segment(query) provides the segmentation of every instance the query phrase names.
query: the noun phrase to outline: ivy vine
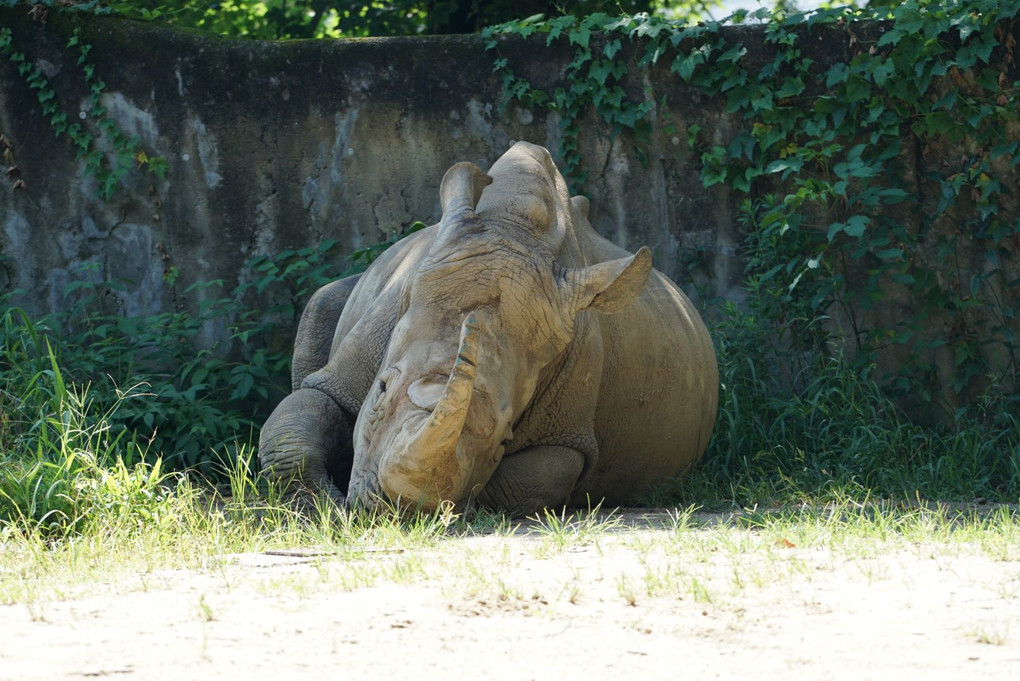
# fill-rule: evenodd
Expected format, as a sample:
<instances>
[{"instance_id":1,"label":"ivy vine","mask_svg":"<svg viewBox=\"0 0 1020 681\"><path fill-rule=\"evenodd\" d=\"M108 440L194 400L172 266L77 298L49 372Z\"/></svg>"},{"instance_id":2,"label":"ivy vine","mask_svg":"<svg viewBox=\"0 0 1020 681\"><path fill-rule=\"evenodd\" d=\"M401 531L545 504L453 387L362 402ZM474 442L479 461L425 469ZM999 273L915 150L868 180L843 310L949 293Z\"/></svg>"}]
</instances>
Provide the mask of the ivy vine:
<instances>
[{"instance_id":1,"label":"ivy vine","mask_svg":"<svg viewBox=\"0 0 1020 681\"><path fill-rule=\"evenodd\" d=\"M563 140L559 150L565 172L573 183L580 185L587 179L578 145L581 115L589 108L595 110L616 132L640 130L652 108L649 102L631 100L623 87L623 79L628 71L628 64L622 57L625 37L643 37L648 26L672 26L668 21L651 19L646 14L635 17L610 17L602 12L582 18L567 16L547 20L541 15L484 29L483 36L487 50L499 50L500 36L515 35L525 38L538 34L545 34L547 47L557 40L565 40L576 49L574 57L566 67L565 80L571 84L548 93L533 87L530 82L515 73L506 57L500 56L495 60L495 71L501 75L504 96L502 106L516 100L527 106L537 106L559 113L563 132ZM596 45L592 39L601 35L606 38Z\"/></svg>"},{"instance_id":2,"label":"ivy vine","mask_svg":"<svg viewBox=\"0 0 1020 681\"><path fill-rule=\"evenodd\" d=\"M695 121L687 125L685 138L699 162L703 186L726 185L737 199L749 233L750 285L769 292L767 313L792 325L799 318L804 334L824 344L818 321L837 314L852 330L846 344L865 367L881 356L895 356L899 367L886 387L929 403L943 399L940 385L965 398L990 387L1016 394L1020 372L1016 300L1020 300L1020 208L1017 195L1020 136L1020 83L1017 75L1015 30L1020 19L1020 0L969 0L957 3L909 0L891 8L867 10L843 8L806 13L761 10L732 17L727 21L765 20L760 30L728 30L720 23L691 26L652 17L531 18L490 28L484 35L503 85L504 105L512 101L558 114L564 135L559 155L576 185L586 178L577 144L582 113L594 110L616 133L643 134L658 95L627 81L633 72L667 68L679 87L695 88L739 123L736 134L720 143ZM507 36L537 36L575 48L563 81L571 84L546 93L519 75L501 49ZM840 41L849 58L823 64L813 46L819 37ZM875 313L877 301L908 300L912 312L892 321ZM747 43L749 35L771 47L763 63L758 45ZM980 262L967 259L978 248Z\"/></svg>"},{"instance_id":3,"label":"ivy vine","mask_svg":"<svg viewBox=\"0 0 1020 681\"><path fill-rule=\"evenodd\" d=\"M28 58L25 53L15 47L12 30L4 26L0 30L0 53L16 66L20 75L36 94L36 98L56 137L65 137L75 150L75 160L84 162L85 176L94 176L97 183L97 196L107 202L115 195L124 178L134 166L143 167L160 179L164 179L168 164L165 158L148 155L137 138L127 136L111 117L101 102L106 86L105 82L97 76L94 64L88 59L93 46L83 40L79 29L75 29L66 46L76 52L76 65L79 69L88 92L88 110L78 114L82 120L90 118L110 151L106 154L100 145L100 139L81 122L75 121L61 105L49 80Z\"/></svg>"}]
</instances>

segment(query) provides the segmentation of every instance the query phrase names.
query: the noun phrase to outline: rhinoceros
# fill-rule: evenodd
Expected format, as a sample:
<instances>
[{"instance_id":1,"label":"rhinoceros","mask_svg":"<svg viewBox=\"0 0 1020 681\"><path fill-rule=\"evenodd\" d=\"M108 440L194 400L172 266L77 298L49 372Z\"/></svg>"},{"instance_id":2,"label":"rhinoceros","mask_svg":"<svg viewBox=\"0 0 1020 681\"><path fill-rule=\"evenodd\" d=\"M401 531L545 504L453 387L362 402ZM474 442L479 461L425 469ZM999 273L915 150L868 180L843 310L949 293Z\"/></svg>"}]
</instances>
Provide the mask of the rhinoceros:
<instances>
[{"instance_id":1,"label":"rhinoceros","mask_svg":"<svg viewBox=\"0 0 1020 681\"><path fill-rule=\"evenodd\" d=\"M374 506L383 503L427 511L449 502L464 507L477 505L523 516L543 508L599 503L620 504L665 478L680 474L700 458L709 440L717 412L718 372L710 335L691 302L673 282L652 267L652 254L644 246L632 255L597 234L588 220L589 200L571 194L546 148L519 141L484 172L471 162L456 163L441 180L441 221L402 240L384 252L364 273L327 284L313 295L301 316L294 347L291 394L282 400L261 430L259 453L262 469L268 477L327 492L350 505Z\"/></svg>"}]
</instances>

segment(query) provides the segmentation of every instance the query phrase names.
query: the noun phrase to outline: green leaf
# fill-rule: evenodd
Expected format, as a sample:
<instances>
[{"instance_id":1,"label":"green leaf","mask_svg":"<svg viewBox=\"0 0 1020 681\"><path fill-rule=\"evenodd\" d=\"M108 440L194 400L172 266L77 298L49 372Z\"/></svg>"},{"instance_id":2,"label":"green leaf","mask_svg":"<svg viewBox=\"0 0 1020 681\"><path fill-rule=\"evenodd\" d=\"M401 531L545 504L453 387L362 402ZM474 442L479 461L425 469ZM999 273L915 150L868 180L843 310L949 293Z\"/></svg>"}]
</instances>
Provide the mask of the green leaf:
<instances>
[{"instance_id":1,"label":"green leaf","mask_svg":"<svg viewBox=\"0 0 1020 681\"><path fill-rule=\"evenodd\" d=\"M774 106L773 93L766 88L764 88L751 95L751 107L756 112L771 111Z\"/></svg>"},{"instance_id":2,"label":"green leaf","mask_svg":"<svg viewBox=\"0 0 1020 681\"><path fill-rule=\"evenodd\" d=\"M860 215L854 215L845 222L835 222L829 225L827 233L827 239L831 243L840 232L844 233L851 237L858 238L863 237L867 225L870 221L867 217Z\"/></svg>"},{"instance_id":3,"label":"green leaf","mask_svg":"<svg viewBox=\"0 0 1020 681\"><path fill-rule=\"evenodd\" d=\"M917 281L915 277L907 273L895 273L890 276L896 283L907 286L911 286L916 285Z\"/></svg>"},{"instance_id":4,"label":"green leaf","mask_svg":"<svg viewBox=\"0 0 1020 681\"><path fill-rule=\"evenodd\" d=\"M871 87L867 81L857 75L851 75L846 82L845 93L845 98L847 102L852 103L866 99L871 96Z\"/></svg>"},{"instance_id":5,"label":"green leaf","mask_svg":"<svg viewBox=\"0 0 1020 681\"><path fill-rule=\"evenodd\" d=\"M585 26L575 31L570 32L568 36L570 44L574 45L578 45L582 47L587 48L589 44L591 30Z\"/></svg>"},{"instance_id":6,"label":"green leaf","mask_svg":"<svg viewBox=\"0 0 1020 681\"><path fill-rule=\"evenodd\" d=\"M634 19L638 22L633 31L633 35L639 38L646 39L655 39L662 31L667 30L667 26L654 20L646 15L637 14Z\"/></svg>"},{"instance_id":7,"label":"green leaf","mask_svg":"<svg viewBox=\"0 0 1020 681\"><path fill-rule=\"evenodd\" d=\"M686 82L690 82L698 65L705 63L705 53L700 48L687 55L679 55L673 62L670 69L672 73L676 73L680 78Z\"/></svg>"},{"instance_id":8,"label":"green leaf","mask_svg":"<svg viewBox=\"0 0 1020 681\"><path fill-rule=\"evenodd\" d=\"M792 97L801 94L805 88L805 83L798 77L791 77L784 80L782 86L775 94L775 98L782 99Z\"/></svg>"},{"instance_id":9,"label":"green leaf","mask_svg":"<svg viewBox=\"0 0 1020 681\"><path fill-rule=\"evenodd\" d=\"M254 378L250 373L246 373L241 376L239 381L236 382L235 388L229 399L232 400L240 400L248 397L254 385Z\"/></svg>"},{"instance_id":10,"label":"green leaf","mask_svg":"<svg viewBox=\"0 0 1020 681\"><path fill-rule=\"evenodd\" d=\"M803 159L792 157L771 162L765 169L765 174L782 173L784 180L791 172L799 172L804 163Z\"/></svg>"},{"instance_id":11,"label":"green leaf","mask_svg":"<svg viewBox=\"0 0 1020 681\"><path fill-rule=\"evenodd\" d=\"M904 31L899 28L892 28L884 33L877 43L879 47L896 44L904 34Z\"/></svg>"},{"instance_id":12,"label":"green leaf","mask_svg":"<svg viewBox=\"0 0 1020 681\"><path fill-rule=\"evenodd\" d=\"M744 132L739 135L735 136L728 146L727 151L729 157L734 159L745 158L749 160L753 158L754 151L756 144L756 139L751 135Z\"/></svg>"},{"instance_id":13,"label":"green leaf","mask_svg":"<svg viewBox=\"0 0 1020 681\"><path fill-rule=\"evenodd\" d=\"M572 15L567 15L546 21L543 26L548 30L547 41L548 46L561 35L564 31L573 26L576 20Z\"/></svg>"},{"instance_id":14,"label":"green leaf","mask_svg":"<svg viewBox=\"0 0 1020 681\"><path fill-rule=\"evenodd\" d=\"M856 238L860 238L864 235L866 227L870 223L870 219L865 216L859 215L855 215L848 219L843 231L849 236Z\"/></svg>"},{"instance_id":15,"label":"green leaf","mask_svg":"<svg viewBox=\"0 0 1020 681\"><path fill-rule=\"evenodd\" d=\"M875 256L883 260L902 260L904 255L902 249L896 248L890 248L881 250L875 253Z\"/></svg>"},{"instance_id":16,"label":"green leaf","mask_svg":"<svg viewBox=\"0 0 1020 681\"><path fill-rule=\"evenodd\" d=\"M884 86L895 72L895 66L891 61L885 60L881 60L876 63L872 61L871 76L873 81L880 86Z\"/></svg>"},{"instance_id":17,"label":"green leaf","mask_svg":"<svg viewBox=\"0 0 1020 681\"><path fill-rule=\"evenodd\" d=\"M612 73L612 63L607 61L601 61L597 62L593 62L589 69L589 77L600 85L605 85L607 79Z\"/></svg>"},{"instance_id":18,"label":"green leaf","mask_svg":"<svg viewBox=\"0 0 1020 681\"><path fill-rule=\"evenodd\" d=\"M908 192L901 188L893 188L882 189L879 193L885 204L895 204L906 200L910 195Z\"/></svg>"},{"instance_id":19,"label":"green leaf","mask_svg":"<svg viewBox=\"0 0 1020 681\"><path fill-rule=\"evenodd\" d=\"M725 182L727 175L725 165L721 162L725 156L726 150L721 147L715 146L711 153L702 154L702 178L703 184L706 188L719 183Z\"/></svg>"},{"instance_id":20,"label":"green leaf","mask_svg":"<svg viewBox=\"0 0 1020 681\"><path fill-rule=\"evenodd\" d=\"M721 63L737 63L743 56L747 54L747 50L743 45L738 43L724 52L718 57L717 61Z\"/></svg>"},{"instance_id":21,"label":"green leaf","mask_svg":"<svg viewBox=\"0 0 1020 681\"><path fill-rule=\"evenodd\" d=\"M626 16L621 16L614 19L609 19L603 26L604 30L609 33L613 32L624 31L629 32L634 18Z\"/></svg>"}]
</instances>

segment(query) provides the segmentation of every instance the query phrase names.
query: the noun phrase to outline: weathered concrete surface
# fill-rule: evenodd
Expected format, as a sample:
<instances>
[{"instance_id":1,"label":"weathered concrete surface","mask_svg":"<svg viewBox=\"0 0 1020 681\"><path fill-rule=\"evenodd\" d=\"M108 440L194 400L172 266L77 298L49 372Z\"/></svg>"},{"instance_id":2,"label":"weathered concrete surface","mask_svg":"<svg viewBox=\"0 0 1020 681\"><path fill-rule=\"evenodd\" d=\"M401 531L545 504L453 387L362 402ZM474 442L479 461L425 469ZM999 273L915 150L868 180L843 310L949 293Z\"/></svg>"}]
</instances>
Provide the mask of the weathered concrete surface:
<instances>
[{"instance_id":1,"label":"weathered concrete surface","mask_svg":"<svg viewBox=\"0 0 1020 681\"><path fill-rule=\"evenodd\" d=\"M252 256L339 238L342 254L382 241L418 219L428 223L439 218L438 182L449 165L467 159L487 168L514 140L525 139L556 149L559 121L521 108L499 112L500 85L478 36L281 43L225 41L110 19L91 18L81 24L83 40L95 47L89 56L106 85L102 103L123 130L139 139L142 150L170 162L165 181L133 169L120 192L108 203L95 198L95 185L65 139L56 139L32 91L9 62L0 59L0 132L9 138L25 189L0 188L1 288L27 291L18 302L38 313L62 308L64 287L87 265L98 267L89 276L134 282L122 303L129 312L157 312L178 303L189 283L221 279L230 288L245 276L243 263ZM592 201L595 227L624 247L651 246L658 267L676 279L685 278L678 254L682 246L695 243L718 256L710 281L713 294L735 294L742 268L735 254L734 211L699 187L696 168L683 172L685 145L672 145L644 168L626 142L593 125L583 144L591 175L584 192ZM74 25L59 16L43 26L3 9L0 20L13 27L16 45L47 75L63 108L95 134L76 51L65 47ZM553 78L562 61L528 52L528 45L507 45ZM173 286L164 275L172 268L180 272Z\"/></svg>"}]
</instances>

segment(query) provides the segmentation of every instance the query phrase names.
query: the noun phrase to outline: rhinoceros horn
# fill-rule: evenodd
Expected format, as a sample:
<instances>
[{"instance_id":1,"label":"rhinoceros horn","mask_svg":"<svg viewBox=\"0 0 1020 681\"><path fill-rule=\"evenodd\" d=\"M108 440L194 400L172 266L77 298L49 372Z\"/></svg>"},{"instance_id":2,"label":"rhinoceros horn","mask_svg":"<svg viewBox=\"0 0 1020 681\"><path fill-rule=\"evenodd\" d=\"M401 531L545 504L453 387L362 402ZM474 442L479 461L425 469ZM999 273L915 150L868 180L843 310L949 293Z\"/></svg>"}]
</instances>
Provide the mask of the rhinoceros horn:
<instances>
[{"instance_id":1,"label":"rhinoceros horn","mask_svg":"<svg viewBox=\"0 0 1020 681\"><path fill-rule=\"evenodd\" d=\"M474 314L470 312L462 323L458 354L448 381L433 411L421 428L400 451L391 455L382 462L379 472L380 487L391 500L402 499L404 503L418 503L429 508L446 499L459 500L467 491L473 469L471 457L459 444L473 394L477 365L480 330Z\"/></svg>"}]
</instances>

